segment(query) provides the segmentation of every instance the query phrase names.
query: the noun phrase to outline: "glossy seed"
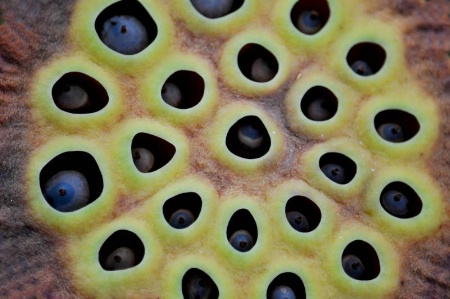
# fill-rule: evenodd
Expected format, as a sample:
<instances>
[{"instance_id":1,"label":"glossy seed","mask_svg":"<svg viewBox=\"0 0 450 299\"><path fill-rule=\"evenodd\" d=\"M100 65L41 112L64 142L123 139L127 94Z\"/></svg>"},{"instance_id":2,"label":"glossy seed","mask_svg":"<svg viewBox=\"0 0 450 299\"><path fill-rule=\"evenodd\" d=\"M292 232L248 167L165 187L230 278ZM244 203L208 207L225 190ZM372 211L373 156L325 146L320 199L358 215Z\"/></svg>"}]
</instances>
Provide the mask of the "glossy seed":
<instances>
[{"instance_id":1,"label":"glossy seed","mask_svg":"<svg viewBox=\"0 0 450 299\"><path fill-rule=\"evenodd\" d=\"M166 81L163 86L162 88L161 95L164 101L168 104L174 107L178 107L180 105L182 98L182 94L180 90L177 85L174 84Z\"/></svg>"},{"instance_id":2,"label":"glossy seed","mask_svg":"<svg viewBox=\"0 0 450 299\"><path fill-rule=\"evenodd\" d=\"M381 197L381 203L384 209L390 214L394 216L399 217L405 216L407 215L409 211L408 206L409 201L407 197L405 195L400 192L394 190L390 190L388 191L383 193Z\"/></svg>"},{"instance_id":3,"label":"glossy seed","mask_svg":"<svg viewBox=\"0 0 450 299\"><path fill-rule=\"evenodd\" d=\"M189 226L193 223L195 219L193 215L189 210L185 209L179 209L172 214L169 220L169 224L173 227L178 229L182 229L185 228Z\"/></svg>"},{"instance_id":4,"label":"glossy seed","mask_svg":"<svg viewBox=\"0 0 450 299\"><path fill-rule=\"evenodd\" d=\"M129 55L135 54L140 52L147 47L149 43L146 29L139 20L132 16L124 15L119 16L115 16L109 19L103 24L103 28L101 32L101 39L108 47L117 52L122 54Z\"/></svg>"},{"instance_id":5,"label":"glossy seed","mask_svg":"<svg viewBox=\"0 0 450 299\"><path fill-rule=\"evenodd\" d=\"M80 172L72 170L68 170L59 172L50 178L45 185L44 192L44 196L53 208L62 212L71 212L79 209L87 205L90 196L89 187L86 177Z\"/></svg>"},{"instance_id":6,"label":"glossy seed","mask_svg":"<svg viewBox=\"0 0 450 299\"><path fill-rule=\"evenodd\" d=\"M291 226L296 230L300 232L309 232L309 223L307 219L304 215L299 212L295 211L292 211L285 214Z\"/></svg>"},{"instance_id":7,"label":"glossy seed","mask_svg":"<svg viewBox=\"0 0 450 299\"><path fill-rule=\"evenodd\" d=\"M154 156L151 151L145 148L139 147L135 147L137 148L132 148L132 156L134 164L139 171L143 173L147 173L150 172L154 165L155 160Z\"/></svg>"},{"instance_id":8,"label":"glossy seed","mask_svg":"<svg viewBox=\"0 0 450 299\"><path fill-rule=\"evenodd\" d=\"M363 276L365 271L365 267L361 260L356 256L354 255L347 255L342 258L342 264L343 268L346 273L346 274L355 279L356 279L360 280Z\"/></svg>"},{"instance_id":9,"label":"glossy seed","mask_svg":"<svg viewBox=\"0 0 450 299\"><path fill-rule=\"evenodd\" d=\"M317 33L323 26L323 22L318 12L314 10L309 10L302 12L299 16L297 20L297 28L303 33L311 35Z\"/></svg>"},{"instance_id":10,"label":"glossy seed","mask_svg":"<svg viewBox=\"0 0 450 299\"><path fill-rule=\"evenodd\" d=\"M55 100L55 104L61 109L67 111L76 110L87 106L89 99L87 92L81 87L77 85L66 85L64 89L61 93L56 96Z\"/></svg>"},{"instance_id":11,"label":"glossy seed","mask_svg":"<svg viewBox=\"0 0 450 299\"><path fill-rule=\"evenodd\" d=\"M267 61L262 58L257 58L253 63L251 67L251 71L250 74L252 80L260 83L267 82L273 79L276 74L274 70L270 67Z\"/></svg>"},{"instance_id":12,"label":"glossy seed","mask_svg":"<svg viewBox=\"0 0 450 299\"><path fill-rule=\"evenodd\" d=\"M264 139L263 135L262 130L256 123L243 123L239 126L238 133L238 139L242 144L248 148L252 149L256 149L262 145Z\"/></svg>"},{"instance_id":13,"label":"glossy seed","mask_svg":"<svg viewBox=\"0 0 450 299\"><path fill-rule=\"evenodd\" d=\"M331 180L336 183L340 184L344 184L346 180L345 171L343 167L337 164L330 163L325 165L321 168L322 172Z\"/></svg>"},{"instance_id":14,"label":"glossy seed","mask_svg":"<svg viewBox=\"0 0 450 299\"><path fill-rule=\"evenodd\" d=\"M251 250L254 245L253 237L252 237L248 231L244 230L238 230L230 237L229 241L232 246L237 250L241 252L246 252L250 250Z\"/></svg>"},{"instance_id":15,"label":"glossy seed","mask_svg":"<svg viewBox=\"0 0 450 299\"><path fill-rule=\"evenodd\" d=\"M271 291L270 295L270 299L296 299L296 296L294 292L290 287L282 285L276 287Z\"/></svg>"},{"instance_id":16,"label":"glossy seed","mask_svg":"<svg viewBox=\"0 0 450 299\"><path fill-rule=\"evenodd\" d=\"M330 109L327 105L327 101L325 99L319 98L314 100L308 105L307 110L307 114L306 116L310 119L316 121L322 121L330 119L332 115L332 111Z\"/></svg>"},{"instance_id":17,"label":"glossy seed","mask_svg":"<svg viewBox=\"0 0 450 299\"><path fill-rule=\"evenodd\" d=\"M196 274L187 278L186 286L188 297L190 299L208 299L212 291L212 283L209 278L206 275Z\"/></svg>"},{"instance_id":18,"label":"glossy seed","mask_svg":"<svg viewBox=\"0 0 450 299\"><path fill-rule=\"evenodd\" d=\"M204 16L210 18L218 18L227 15L231 11L233 4L233 0L191 0L192 4L197 11Z\"/></svg>"},{"instance_id":19,"label":"glossy seed","mask_svg":"<svg viewBox=\"0 0 450 299\"><path fill-rule=\"evenodd\" d=\"M120 247L113 251L107 258L105 262L105 268L108 270L121 270L129 268L135 266L135 256L134 251L127 247Z\"/></svg>"},{"instance_id":20,"label":"glossy seed","mask_svg":"<svg viewBox=\"0 0 450 299\"><path fill-rule=\"evenodd\" d=\"M398 143L396 142L401 142L405 139L403 130L401 126L395 123L385 123L378 127L377 131L380 136L387 141L393 142Z\"/></svg>"},{"instance_id":21,"label":"glossy seed","mask_svg":"<svg viewBox=\"0 0 450 299\"><path fill-rule=\"evenodd\" d=\"M357 74L363 76L369 76L373 74L373 72L370 66L364 61L360 60L357 60L351 64L351 69Z\"/></svg>"}]
</instances>

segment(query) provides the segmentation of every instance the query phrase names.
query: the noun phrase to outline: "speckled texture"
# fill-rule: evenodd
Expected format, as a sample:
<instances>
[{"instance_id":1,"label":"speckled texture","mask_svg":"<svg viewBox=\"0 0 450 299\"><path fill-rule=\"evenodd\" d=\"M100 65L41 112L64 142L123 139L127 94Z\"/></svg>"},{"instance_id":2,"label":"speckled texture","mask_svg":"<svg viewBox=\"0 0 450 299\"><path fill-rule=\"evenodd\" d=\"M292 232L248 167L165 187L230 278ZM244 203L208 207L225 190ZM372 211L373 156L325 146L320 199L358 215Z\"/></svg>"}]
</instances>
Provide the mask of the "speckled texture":
<instances>
[{"instance_id":1,"label":"speckled texture","mask_svg":"<svg viewBox=\"0 0 450 299\"><path fill-rule=\"evenodd\" d=\"M68 22L71 13L71 1L19 1L5 0L0 5L3 23L0 27L0 152L3 158L0 165L0 267L0 296L14 298L71 298L85 296L78 293L72 272L63 254L56 254L57 250L66 246L63 236L35 221L26 203L27 195L23 187L27 185L25 171L29 165L30 155L45 139L32 137L35 133L30 112L30 94L32 74L72 46L67 44ZM449 1L426 1L401 0L397 1L382 1L369 7L367 11L383 18L392 14L404 35L405 55L410 70L419 84L437 104L441 121L438 139L431 154L424 163L436 180L446 201L447 216L449 212L450 157L447 153L450 149L450 79L450 40ZM200 124L183 131L196 146L200 154L191 160L190 170L210 178L220 195L246 193L261 197L265 192L258 187L261 180L268 183L267 188L275 187L280 181L295 177L305 178L304 167L292 170L289 163L296 160L317 141L290 131L281 102L293 81L294 76L275 92L259 99L261 106L283 125L280 129L284 138L288 139L294 151L285 152L283 161L273 173L249 179L246 175L236 174L222 164L215 162L215 155L207 151L203 137L196 135L197 130L204 131ZM435 235L411 244L402 253L400 289L391 296L397 298L445 298L450 296L450 225L447 219ZM211 37L191 32L174 13L181 30L177 32L181 47L190 47L196 40L194 52L209 56L219 70L219 54L217 50L222 48L222 39L216 39L210 44ZM235 91L227 86L223 79L219 78L222 105L241 99L253 99ZM126 88L130 110L134 115L146 117L142 104L136 100L132 86ZM341 214L352 219L352 210L347 206ZM296 63L299 68L306 68L310 63L300 60ZM134 208L119 204L118 211L127 211ZM126 202L126 195L121 194L121 202Z\"/></svg>"}]
</instances>

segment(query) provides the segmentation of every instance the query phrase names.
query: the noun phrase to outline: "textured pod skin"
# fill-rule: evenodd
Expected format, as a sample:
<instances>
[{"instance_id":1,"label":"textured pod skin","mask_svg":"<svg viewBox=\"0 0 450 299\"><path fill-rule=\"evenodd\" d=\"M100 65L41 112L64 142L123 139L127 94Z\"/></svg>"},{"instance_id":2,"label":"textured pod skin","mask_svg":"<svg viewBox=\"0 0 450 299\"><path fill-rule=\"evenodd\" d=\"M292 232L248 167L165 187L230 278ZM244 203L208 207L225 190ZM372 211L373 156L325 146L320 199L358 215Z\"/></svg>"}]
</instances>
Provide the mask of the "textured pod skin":
<instances>
[{"instance_id":1,"label":"textured pod skin","mask_svg":"<svg viewBox=\"0 0 450 299\"><path fill-rule=\"evenodd\" d=\"M73 46L68 40L68 28L75 1L57 1L5 0L0 3L0 150L2 158L0 170L0 245L0 297L25 298L36 296L52 298L84 298L72 279L72 273L60 252L64 251L64 238L36 220L28 208L27 173L27 167L32 149L44 141L35 137L35 117L30 108L29 95L33 79L32 75L49 61L65 51L70 51ZM448 1L431 1L400 0L396 1L378 1L368 8L369 13L386 12L401 24L409 70L416 79L415 83L425 90L434 100L439 109L440 127L438 139L433 148L433 154L426 158L425 164L442 191L445 202L446 219L434 235L407 246L401 254L404 259L401 266L402 275L398 289L390 297L395 298L447 298L450 292L449 253L450 248L449 199L450 174L448 170L450 143L450 64L448 55L450 30L448 15ZM240 187L244 186L228 178L217 184L219 190L229 183ZM190 35L184 31L183 38L188 39ZM250 192L259 187L248 187Z\"/></svg>"}]
</instances>

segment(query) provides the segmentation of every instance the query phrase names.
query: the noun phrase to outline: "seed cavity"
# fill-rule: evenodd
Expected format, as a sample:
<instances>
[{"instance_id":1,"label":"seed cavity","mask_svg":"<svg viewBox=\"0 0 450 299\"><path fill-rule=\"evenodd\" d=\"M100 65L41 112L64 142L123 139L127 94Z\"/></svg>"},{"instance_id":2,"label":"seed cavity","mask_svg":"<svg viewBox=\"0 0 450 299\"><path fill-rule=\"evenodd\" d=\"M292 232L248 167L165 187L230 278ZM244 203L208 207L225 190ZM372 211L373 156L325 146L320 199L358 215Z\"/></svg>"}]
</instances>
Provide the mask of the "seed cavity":
<instances>
[{"instance_id":1,"label":"seed cavity","mask_svg":"<svg viewBox=\"0 0 450 299\"><path fill-rule=\"evenodd\" d=\"M331 153L327 153L321 156L319 160L319 166L323 173L332 181L340 185L344 185L352 181L355 176L357 171L357 167L355 162L348 157L340 153L333 152Z\"/></svg>"},{"instance_id":2,"label":"seed cavity","mask_svg":"<svg viewBox=\"0 0 450 299\"><path fill-rule=\"evenodd\" d=\"M269 151L271 144L270 137L266 128L260 119L256 116L246 116L237 121L229 130L227 134L226 141L227 148L235 155L247 159L254 159L262 157Z\"/></svg>"},{"instance_id":3,"label":"seed cavity","mask_svg":"<svg viewBox=\"0 0 450 299\"><path fill-rule=\"evenodd\" d=\"M269 285L267 289L266 296L267 299L306 299L306 292L304 284L301 278L297 275L293 273L289 272L284 272L275 277Z\"/></svg>"},{"instance_id":4,"label":"seed cavity","mask_svg":"<svg viewBox=\"0 0 450 299\"><path fill-rule=\"evenodd\" d=\"M243 4L245 0L190 0L195 9L202 15L207 18L211 19L215 19L223 17L232 13L239 9Z\"/></svg>"},{"instance_id":5,"label":"seed cavity","mask_svg":"<svg viewBox=\"0 0 450 299\"><path fill-rule=\"evenodd\" d=\"M347 245L342 254L341 259L343 269L348 276L354 279L359 280L371 280L375 278L379 275L380 271L380 264L378 256L374 248L368 243L364 241L360 240L355 240Z\"/></svg>"},{"instance_id":6,"label":"seed cavity","mask_svg":"<svg viewBox=\"0 0 450 299\"><path fill-rule=\"evenodd\" d=\"M385 62L386 58L386 53L384 49L379 45L375 43L367 42L363 42L357 44L352 47L348 53L346 58L348 65L357 75L362 76L370 76L376 74L383 66Z\"/></svg>"},{"instance_id":7,"label":"seed cavity","mask_svg":"<svg viewBox=\"0 0 450 299\"><path fill-rule=\"evenodd\" d=\"M172 159L176 152L176 148L169 142L159 137L142 132L135 135L132 141L131 148L131 157L135 166L140 172L145 173L153 172L158 170L165 166Z\"/></svg>"},{"instance_id":8,"label":"seed cavity","mask_svg":"<svg viewBox=\"0 0 450 299\"><path fill-rule=\"evenodd\" d=\"M205 89L205 83L203 78L197 73L192 71L182 70L174 73L166 80L161 90L161 97L170 106L180 109L188 109L194 107L202 100Z\"/></svg>"},{"instance_id":9,"label":"seed cavity","mask_svg":"<svg viewBox=\"0 0 450 299\"><path fill-rule=\"evenodd\" d=\"M275 77L278 72L278 62L276 58L272 53L262 46L254 43L250 43L242 47L238 54L238 65L240 70L245 77L255 82L262 83L269 82Z\"/></svg>"},{"instance_id":10,"label":"seed cavity","mask_svg":"<svg viewBox=\"0 0 450 299\"><path fill-rule=\"evenodd\" d=\"M184 275L182 279L182 291L184 299L215 299L219 298L219 291L217 286L208 274L201 270L196 268L190 268Z\"/></svg>"},{"instance_id":11,"label":"seed cavity","mask_svg":"<svg viewBox=\"0 0 450 299\"><path fill-rule=\"evenodd\" d=\"M111 49L123 55L133 55L142 51L150 45L156 38L158 32L156 23L139 1L133 0L121 0L105 8L97 17L95 23L95 28L99 37L104 44Z\"/></svg>"},{"instance_id":12,"label":"seed cavity","mask_svg":"<svg viewBox=\"0 0 450 299\"><path fill-rule=\"evenodd\" d=\"M133 232L126 230L118 230L108 237L108 238L102 245L99 251L98 258L100 264L103 269L107 271L117 271L132 268L138 265L143 259L145 252L145 248L140 238Z\"/></svg>"},{"instance_id":13,"label":"seed cavity","mask_svg":"<svg viewBox=\"0 0 450 299\"><path fill-rule=\"evenodd\" d=\"M386 212L395 217L405 219L412 218L420 214L422 209L423 204L421 199L415 191L408 185L402 182L397 181L389 184L385 187L381 193L380 198L380 203Z\"/></svg>"},{"instance_id":14,"label":"seed cavity","mask_svg":"<svg viewBox=\"0 0 450 299\"><path fill-rule=\"evenodd\" d=\"M418 133L420 129L420 125L416 117L409 113L402 110L396 109L391 109L382 111L377 114L374 119L374 125L377 132L380 137L389 142L396 143L401 143L407 141L411 139Z\"/></svg>"},{"instance_id":15,"label":"seed cavity","mask_svg":"<svg viewBox=\"0 0 450 299\"><path fill-rule=\"evenodd\" d=\"M200 214L202 206L202 199L197 193L193 192L187 192L176 195L170 198L164 203L163 208L163 214L166 220L173 228L178 229L183 229L188 227L194 223L198 218Z\"/></svg>"},{"instance_id":16,"label":"seed cavity","mask_svg":"<svg viewBox=\"0 0 450 299\"><path fill-rule=\"evenodd\" d=\"M103 190L103 178L99 168L94 158L88 153L80 151L74 151L60 154L47 163L42 169L39 176L40 186L42 194L51 207L61 212L72 212L83 208L97 199L101 194Z\"/></svg>"},{"instance_id":17,"label":"seed cavity","mask_svg":"<svg viewBox=\"0 0 450 299\"><path fill-rule=\"evenodd\" d=\"M56 82L52 88L52 97L55 104L58 108L66 112L74 114L87 114L94 113L103 109L109 103L109 97L107 92L103 86L95 79L85 74L78 72L70 72L65 74Z\"/></svg>"},{"instance_id":18,"label":"seed cavity","mask_svg":"<svg viewBox=\"0 0 450 299\"><path fill-rule=\"evenodd\" d=\"M253 217L249 211L245 209L240 209L234 213L229 222L227 228L227 237L230 244L234 249L240 252L248 252L253 248L257 241L258 235L258 231L256 223Z\"/></svg>"},{"instance_id":19,"label":"seed cavity","mask_svg":"<svg viewBox=\"0 0 450 299\"><path fill-rule=\"evenodd\" d=\"M313 35L317 33L325 26L328 21L330 14L329 6L326 0L301 0L296 3L293 7L290 15L292 24L302 33L308 35Z\"/></svg>"},{"instance_id":20,"label":"seed cavity","mask_svg":"<svg viewBox=\"0 0 450 299\"><path fill-rule=\"evenodd\" d=\"M338 107L338 100L334 93L327 88L322 86L314 86L308 90L302 98L300 106L303 113L308 119L315 121L325 121L331 119L336 114Z\"/></svg>"},{"instance_id":21,"label":"seed cavity","mask_svg":"<svg viewBox=\"0 0 450 299\"><path fill-rule=\"evenodd\" d=\"M298 195L292 197L287 201L285 210L287 221L289 222L293 229L303 233L310 232L317 228L321 220L321 213L320 209L312 200L308 198L303 196Z\"/></svg>"}]
</instances>

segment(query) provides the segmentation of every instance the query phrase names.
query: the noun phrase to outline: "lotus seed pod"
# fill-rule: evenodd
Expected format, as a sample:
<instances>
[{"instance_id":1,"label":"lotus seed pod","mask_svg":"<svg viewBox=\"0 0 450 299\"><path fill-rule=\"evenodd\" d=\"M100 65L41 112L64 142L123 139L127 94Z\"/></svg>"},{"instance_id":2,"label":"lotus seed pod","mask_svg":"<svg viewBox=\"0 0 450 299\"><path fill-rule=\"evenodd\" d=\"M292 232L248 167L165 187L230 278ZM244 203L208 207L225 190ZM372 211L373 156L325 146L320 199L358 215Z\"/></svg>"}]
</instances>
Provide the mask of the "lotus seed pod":
<instances>
[{"instance_id":1,"label":"lotus seed pod","mask_svg":"<svg viewBox=\"0 0 450 299\"><path fill-rule=\"evenodd\" d=\"M450 124L448 109L450 68L448 52L450 48L447 1L398 0L394 1L322 0L263 1L249 0L218 1L109 0L27 1L0 0L0 133L1 139L0 194L0 298L46 297L51 298L352 298L448 298L450 286L449 242L450 238L449 153Z\"/></svg>"}]
</instances>

